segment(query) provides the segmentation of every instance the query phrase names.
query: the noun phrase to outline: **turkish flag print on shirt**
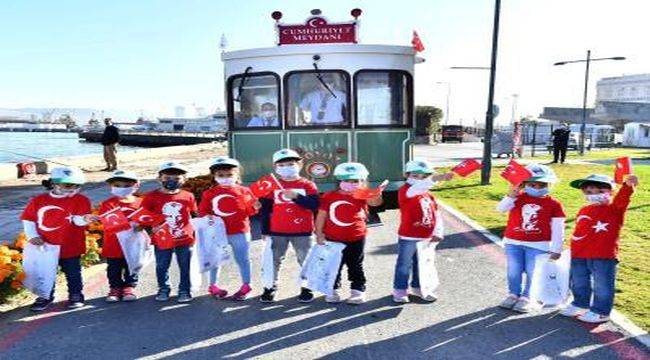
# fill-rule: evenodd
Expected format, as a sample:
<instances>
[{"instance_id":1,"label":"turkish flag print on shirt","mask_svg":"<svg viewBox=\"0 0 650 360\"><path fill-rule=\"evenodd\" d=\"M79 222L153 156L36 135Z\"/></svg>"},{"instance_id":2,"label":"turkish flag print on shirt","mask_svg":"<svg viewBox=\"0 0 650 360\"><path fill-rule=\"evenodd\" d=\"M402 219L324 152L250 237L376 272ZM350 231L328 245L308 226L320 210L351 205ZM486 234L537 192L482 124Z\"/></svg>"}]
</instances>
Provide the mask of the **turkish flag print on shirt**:
<instances>
[{"instance_id":1,"label":"turkish flag print on shirt","mask_svg":"<svg viewBox=\"0 0 650 360\"><path fill-rule=\"evenodd\" d=\"M162 214L165 218L165 224L169 227L169 232L174 239L175 246L191 246L194 242L194 230L190 221L192 214L198 211L195 199L192 193L182 190L178 193L174 194L168 194L158 190L155 190L146 194L143 199L142 207L156 214Z\"/></svg>"},{"instance_id":2,"label":"turkish flag print on shirt","mask_svg":"<svg viewBox=\"0 0 650 360\"><path fill-rule=\"evenodd\" d=\"M227 234L233 234L250 232L250 224L249 217L253 215L257 212L253 207L253 203L250 199L254 199L253 193L246 187L239 185L226 186L216 185L211 188L203 192L199 206L199 216L212 215L221 217L225 224Z\"/></svg>"},{"instance_id":3,"label":"turkish flag print on shirt","mask_svg":"<svg viewBox=\"0 0 650 360\"><path fill-rule=\"evenodd\" d=\"M510 183L515 186L517 186L532 176L532 173L522 165L514 160L510 160L506 168L502 171L500 175Z\"/></svg>"},{"instance_id":4,"label":"turkish flag print on shirt","mask_svg":"<svg viewBox=\"0 0 650 360\"><path fill-rule=\"evenodd\" d=\"M313 232L314 227L313 214L311 210L300 205L282 195L282 190L275 190L272 195L273 205L269 221L270 230L272 233L287 234L300 234ZM294 191L303 196L311 196L319 194L316 186L313 182L303 178L292 181L279 180L284 189Z\"/></svg>"},{"instance_id":5,"label":"turkish flag print on shirt","mask_svg":"<svg viewBox=\"0 0 650 360\"><path fill-rule=\"evenodd\" d=\"M345 194L338 191L333 191L324 194L321 199L319 209L326 212L327 216L323 231L327 239L343 242L355 242L364 239L367 233L366 222L368 210L368 206L365 200L356 199L350 194Z\"/></svg>"}]
</instances>

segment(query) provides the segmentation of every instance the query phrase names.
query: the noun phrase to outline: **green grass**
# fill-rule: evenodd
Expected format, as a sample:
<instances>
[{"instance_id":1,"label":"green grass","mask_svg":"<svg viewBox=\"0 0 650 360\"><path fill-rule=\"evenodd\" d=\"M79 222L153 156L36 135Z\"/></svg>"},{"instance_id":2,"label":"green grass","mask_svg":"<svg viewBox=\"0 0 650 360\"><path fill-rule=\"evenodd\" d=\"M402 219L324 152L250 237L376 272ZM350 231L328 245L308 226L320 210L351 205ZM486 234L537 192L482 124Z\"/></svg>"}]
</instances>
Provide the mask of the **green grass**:
<instances>
[{"instance_id":1,"label":"green grass","mask_svg":"<svg viewBox=\"0 0 650 360\"><path fill-rule=\"evenodd\" d=\"M615 307L626 315L645 330L650 330L650 185L643 182L650 180L650 165L636 165L633 170L640 180L641 184L633 196L622 233L617 281L616 302ZM509 185L498 175L504 167L494 167L492 174L492 186L479 186L479 175L472 175L469 179L453 180L436 187L435 196L464 213L496 234L501 236L506 222L506 215L498 213L494 208L507 191ZM585 204L581 192L568 186L569 181L592 173L601 173L613 175L613 165L565 164L552 166L561 181L552 188L552 195L563 203L567 216L567 238L572 232L577 211ZM650 156L650 150L633 150L615 149L617 150L593 152L587 156L585 160L613 159L619 156L646 157Z\"/></svg>"}]
</instances>

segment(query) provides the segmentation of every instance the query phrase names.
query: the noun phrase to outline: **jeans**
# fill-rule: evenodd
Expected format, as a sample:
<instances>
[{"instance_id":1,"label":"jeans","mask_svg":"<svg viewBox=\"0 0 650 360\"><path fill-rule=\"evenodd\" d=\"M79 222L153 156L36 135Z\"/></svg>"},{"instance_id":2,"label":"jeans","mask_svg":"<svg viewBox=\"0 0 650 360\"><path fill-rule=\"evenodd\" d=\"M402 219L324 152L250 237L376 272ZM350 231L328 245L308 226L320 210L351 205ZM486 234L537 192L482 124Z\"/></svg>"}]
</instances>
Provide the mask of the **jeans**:
<instances>
[{"instance_id":1,"label":"jeans","mask_svg":"<svg viewBox=\"0 0 650 360\"><path fill-rule=\"evenodd\" d=\"M123 258L107 258L107 276L109 283L110 288L121 289L127 287L135 287L137 284L138 278L137 274L133 275L130 274L126 260Z\"/></svg>"},{"instance_id":2,"label":"jeans","mask_svg":"<svg viewBox=\"0 0 650 360\"><path fill-rule=\"evenodd\" d=\"M507 259L507 276L509 293L516 296L529 297L532 274L535 267L537 257L540 255L545 253L545 251L521 245L507 244L505 246L505 251ZM523 273L526 273L526 279L523 291L522 290L522 277Z\"/></svg>"},{"instance_id":3,"label":"jeans","mask_svg":"<svg viewBox=\"0 0 650 360\"><path fill-rule=\"evenodd\" d=\"M190 268L191 250L189 246L181 246L171 249L163 249L155 248L156 268L156 273L159 290L162 291L170 292L170 288L168 272L172 257L172 254L176 253L176 259L180 272L179 294L180 293L190 294Z\"/></svg>"},{"instance_id":4,"label":"jeans","mask_svg":"<svg viewBox=\"0 0 650 360\"><path fill-rule=\"evenodd\" d=\"M364 253L365 239L362 240L353 242L343 242L346 246L342 253L342 259L334 285L334 289L339 289L341 286L341 273L344 265L347 267L348 279L351 283L351 290L366 291L366 280L363 267Z\"/></svg>"},{"instance_id":5,"label":"jeans","mask_svg":"<svg viewBox=\"0 0 650 360\"><path fill-rule=\"evenodd\" d=\"M72 257L74 258L59 259L59 265L66 278L69 296L74 295L82 295L83 286L81 268L80 257ZM50 298L52 299L55 291L55 285L52 289Z\"/></svg>"},{"instance_id":6,"label":"jeans","mask_svg":"<svg viewBox=\"0 0 650 360\"><path fill-rule=\"evenodd\" d=\"M228 241L233 251L235 260L239 268L242 283L246 284L250 284L251 280L251 268L249 250L251 238L251 233L239 233L227 235ZM210 277L209 275L210 284L215 285L218 283L219 272L219 268L210 271Z\"/></svg>"},{"instance_id":7,"label":"jeans","mask_svg":"<svg viewBox=\"0 0 650 360\"><path fill-rule=\"evenodd\" d=\"M608 316L612 310L615 292L615 285L617 266L618 261L615 259L589 259L575 258L571 259L570 284L574 299L572 303L575 307L588 308L593 312L602 315Z\"/></svg>"},{"instance_id":8,"label":"jeans","mask_svg":"<svg viewBox=\"0 0 650 360\"><path fill-rule=\"evenodd\" d=\"M409 278L412 274L411 284L411 288L420 288L418 267L417 246L418 241L398 239L398 252L397 261L395 267L395 271L393 284L393 288L397 290L404 290L408 289L408 284Z\"/></svg>"},{"instance_id":9,"label":"jeans","mask_svg":"<svg viewBox=\"0 0 650 360\"><path fill-rule=\"evenodd\" d=\"M274 286L277 286L277 283L280 267L285 257L289 244L291 244L296 254L298 263L301 267L312 245L312 236L274 236L272 236L272 247L274 266Z\"/></svg>"}]
</instances>

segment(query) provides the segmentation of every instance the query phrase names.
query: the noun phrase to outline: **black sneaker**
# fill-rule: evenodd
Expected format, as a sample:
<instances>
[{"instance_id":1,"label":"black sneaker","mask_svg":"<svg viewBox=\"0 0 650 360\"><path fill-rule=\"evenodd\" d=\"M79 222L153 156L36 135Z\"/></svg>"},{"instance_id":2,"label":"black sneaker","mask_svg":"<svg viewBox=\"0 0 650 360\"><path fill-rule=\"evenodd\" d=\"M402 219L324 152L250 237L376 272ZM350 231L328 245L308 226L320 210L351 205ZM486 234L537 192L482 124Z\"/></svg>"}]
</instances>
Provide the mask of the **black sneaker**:
<instances>
[{"instance_id":1,"label":"black sneaker","mask_svg":"<svg viewBox=\"0 0 650 360\"><path fill-rule=\"evenodd\" d=\"M274 300L276 289L274 288L264 288L263 294L261 295L260 300L262 302L266 303L270 303L274 302Z\"/></svg>"},{"instance_id":2,"label":"black sneaker","mask_svg":"<svg viewBox=\"0 0 650 360\"><path fill-rule=\"evenodd\" d=\"M36 312L44 311L53 301L53 299L47 299L40 297L38 297L30 307L30 310Z\"/></svg>"},{"instance_id":3,"label":"black sneaker","mask_svg":"<svg viewBox=\"0 0 650 360\"><path fill-rule=\"evenodd\" d=\"M68 300L67 307L70 309L74 309L79 308L84 306L84 298L82 294L74 294L70 295Z\"/></svg>"},{"instance_id":4,"label":"black sneaker","mask_svg":"<svg viewBox=\"0 0 650 360\"><path fill-rule=\"evenodd\" d=\"M303 287L299 296L298 297L298 301L302 303L306 303L311 302L314 298L313 292L310 289L306 288Z\"/></svg>"}]
</instances>

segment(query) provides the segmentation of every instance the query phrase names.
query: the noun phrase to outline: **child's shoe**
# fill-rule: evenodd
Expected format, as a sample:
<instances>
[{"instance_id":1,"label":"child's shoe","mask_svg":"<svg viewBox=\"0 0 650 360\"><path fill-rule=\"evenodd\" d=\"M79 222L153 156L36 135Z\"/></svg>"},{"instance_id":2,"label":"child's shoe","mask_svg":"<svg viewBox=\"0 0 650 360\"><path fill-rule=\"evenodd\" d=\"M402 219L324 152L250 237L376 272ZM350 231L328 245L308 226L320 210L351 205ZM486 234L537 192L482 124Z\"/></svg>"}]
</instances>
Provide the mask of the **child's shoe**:
<instances>
[{"instance_id":1,"label":"child's shoe","mask_svg":"<svg viewBox=\"0 0 650 360\"><path fill-rule=\"evenodd\" d=\"M402 289L394 289L393 292L393 302L400 303L408 303L409 301L408 294L406 290Z\"/></svg>"},{"instance_id":2,"label":"child's shoe","mask_svg":"<svg viewBox=\"0 0 650 360\"><path fill-rule=\"evenodd\" d=\"M423 294L420 288L413 288L412 287L411 292L414 296L418 297L423 300L429 302L434 302L437 300L437 296L434 294L423 295Z\"/></svg>"},{"instance_id":3,"label":"child's shoe","mask_svg":"<svg viewBox=\"0 0 650 360\"><path fill-rule=\"evenodd\" d=\"M578 307L574 305L571 304L566 307L560 312L560 315L568 317L574 317L579 316L584 314L589 310L587 309Z\"/></svg>"},{"instance_id":4,"label":"child's shoe","mask_svg":"<svg viewBox=\"0 0 650 360\"><path fill-rule=\"evenodd\" d=\"M38 297L30 307L30 310L34 312L38 312L46 310L53 301L53 299L47 299L40 297Z\"/></svg>"},{"instance_id":5,"label":"child's shoe","mask_svg":"<svg viewBox=\"0 0 650 360\"><path fill-rule=\"evenodd\" d=\"M248 294L252 291L252 289L249 284L243 284L237 292L231 296L231 299L237 301L242 301L246 299Z\"/></svg>"},{"instance_id":6,"label":"child's shoe","mask_svg":"<svg viewBox=\"0 0 650 360\"><path fill-rule=\"evenodd\" d=\"M75 309L80 308L84 306L84 299L83 295L79 293L80 294L72 294L70 295L68 300L67 307L70 309Z\"/></svg>"},{"instance_id":7,"label":"child's shoe","mask_svg":"<svg viewBox=\"0 0 650 360\"><path fill-rule=\"evenodd\" d=\"M346 302L349 304L358 305L363 303L366 301L365 292L353 289L352 291L351 289L351 295Z\"/></svg>"},{"instance_id":8,"label":"child's shoe","mask_svg":"<svg viewBox=\"0 0 650 360\"><path fill-rule=\"evenodd\" d=\"M178 303L188 303L192 301L193 299L193 298L190 293L186 292L179 292L177 300Z\"/></svg>"},{"instance_id":9,"label":"child's shoe","mask_svg":"<svg viewBox=\"0 0 650 360\"><path fill-rule=\"evenodd\" d=\"M222 299L226 297L228 293L226 290L220 288L216 285L209 285L208 290L209 294L218 299Z\"/></svg>"},{"instance_id":10,"label":"child's shoe","mask_svg":"<svg viewBox=\"0 0 650 360\"><path fill-rule=\"evenodd\" d=\"M138 299L136 294L135 293L135 289L132 287L126 287L122 289L122 301L129 302L135 301Z\"/></svg>"},{"instance_id":11,"label":"child's shoe","mask_svg":"<svg viewBox=\"0 0 650 360\"><path fill-rule=\"evenodd\" d=\"M332 295L326 295L325 297L325 301L328 303L339 303L342 301L341 298L340 293L338 289L334 289Z\"/></svg>"},{"instance_id":12,"label":"child's shoe","mask_svg":"<svg viewBox=\"0 0 650 360\"><path fill-rule=\"evenodd\" d=\"M111 303L119 302L121 297L122 297L122 290L118 288L111 288L108 294L105 299L106 302Z\"/></svg>"},{"instance_id":13,"label":"child's shoe","mask_svg":"<svg viewBox=\"0 0 650 360\"><path fill-rule=\"evenodd\" d=\"M512 309L514 311L522 313L528 313L534 310L536 310L536 307L534 303L529 299L525 297L520 297L518 301L515 304Z\"/></svg>"},{"instance_id":14,"label":"child's shoe","mask_svg":"<svg viewBox=\"0 0 650 360\"><path fill-rule=\"evenodd\" d=\"M519 297L515 295L511 294L503 300L498 306L505 309L513 309L513 308L518 301Z\"/></svg>"},{"instance_id":15,"label":"child's shoe","mask_svg":"<svg viewBox=\"0 0 650 360\"><path fill-rule=\"evenodd\" d=\"M159 289L159 290L156 296L155 297L155 301L162 302L170 301L168 300L170 299L169 292L170 294L169 290Z\"/></svg>"},{"instance_id":16,"label":"child's shoe","mask_svg":"<svg viewBox=\"0 0 650 360\"><path fill-rule=\"evenodd\" d=\"M313 301L314 297L312 290L302 287L301 292L298 297L298 301L302 303L308 303L312 301Z\"/></svg>"},{"instance_id":17,"label":"child's shoe","mask_svg":"<svg viewBox=\"0 0 650 360\"><path fill-rule=\"evenodd\" d=\"M606 322L610 320L610 317L605 315L598 314L591 311L589 311L579 316L578 315L577 319L583 322L590 323L602 323Z\"/></svg>"},{"instance_id":18,"label":"child's shoe","mask_svg":"<svg viewBox=\"0 0 650 360\"><path fill-rule=\"evenodd\" d=\"M276 289L274 288L264 288L263 293L260 298L260 301L264 303L270 303L274 302L275 295Z\"/></svg>"}]
</instances>

